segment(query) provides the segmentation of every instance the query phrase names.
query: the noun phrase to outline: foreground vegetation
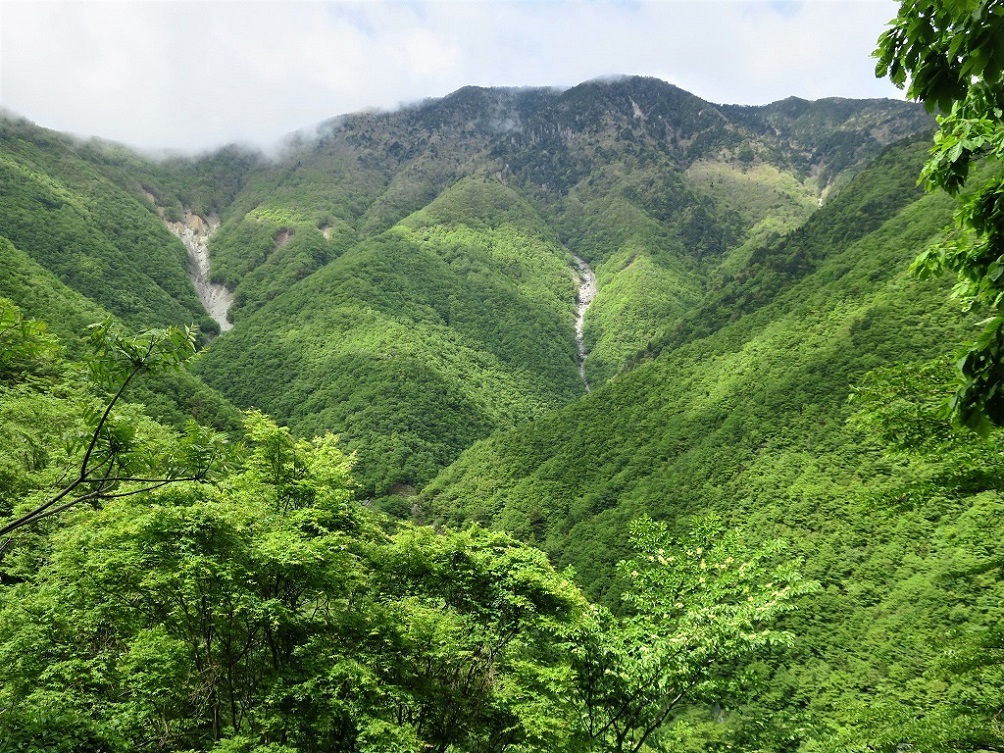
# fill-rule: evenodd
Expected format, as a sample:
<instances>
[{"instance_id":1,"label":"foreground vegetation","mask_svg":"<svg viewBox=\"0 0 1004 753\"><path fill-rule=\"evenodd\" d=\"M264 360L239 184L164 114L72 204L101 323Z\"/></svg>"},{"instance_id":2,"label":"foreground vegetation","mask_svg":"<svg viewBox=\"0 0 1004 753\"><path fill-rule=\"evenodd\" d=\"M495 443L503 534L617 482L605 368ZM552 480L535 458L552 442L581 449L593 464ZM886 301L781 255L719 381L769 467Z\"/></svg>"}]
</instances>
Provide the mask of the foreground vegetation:
<instances>
[{"instance_id":1,"label":"foreground vegetation","mask_svg":"<svg viewBox=\"0 0 1004 753\"><path fill-rule=\"evenodd\" d=\"M333 436L298 441L259 412L245 414L242 443L191 426L182 437L119 399L134 376L185 360L186 333L169 331L130 337L103 325L92 332L91 382L61 361L55 338L0 299L5 360L0 375L4 431L0 444L8 521L0 547L0 654L6 670L0 683L0 750L418 751L423 750L639 750L667 724L678 735L680 709L728 700L746 684L745 667L793 640L773 623L810 589L777 540L758 546L709 517L683 542L670 537L664 525L641 519L633 529L634 554L619 566L628 585L618 613L590 605L570 579L554 570L543 553L502 534L476 528L449 534L398 523L369 511L354 500L350 458L340 451Z\"/></svg>"}]
</instances>

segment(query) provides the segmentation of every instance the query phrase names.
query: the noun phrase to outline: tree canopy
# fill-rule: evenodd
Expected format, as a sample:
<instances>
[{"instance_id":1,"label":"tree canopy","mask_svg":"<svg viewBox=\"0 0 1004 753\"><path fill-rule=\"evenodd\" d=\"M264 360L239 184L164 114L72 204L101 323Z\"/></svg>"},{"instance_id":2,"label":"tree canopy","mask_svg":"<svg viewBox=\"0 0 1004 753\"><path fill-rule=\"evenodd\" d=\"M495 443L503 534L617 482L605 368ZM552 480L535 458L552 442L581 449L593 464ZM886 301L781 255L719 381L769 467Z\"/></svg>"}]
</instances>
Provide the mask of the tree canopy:
<instances>
[{"instance_id":1,"label":"tree canopy","mask_svg":"<svg viewBox=\"0 0 1004 753\"><path fill-rule=\"evenodd\" d=\"M159 425L122 397L138 373L181 365L192 355L192 333L171 329L129 335L108 321L91 328L89 370L68 364L46 328L0 298L0 336L22 368L0 371L0 531L4 536L0 578L0 751L208 751L237 753L533 751L639 751L684 704L728 703L746 664L792 638L774 624L810 588L776 542L752 543L710 520L698 526L693 539L675 540L661 524L643 519L633 529L634 556L621 565L628 584L623 616L592 606L568 574L555 570L545 553L508 535L475 527L449 532L396 521L357 501L352 462L332 434L302 440L259 411L246 411L240 443L191 425L184 433Z\"/></svg>"}]
</instances>

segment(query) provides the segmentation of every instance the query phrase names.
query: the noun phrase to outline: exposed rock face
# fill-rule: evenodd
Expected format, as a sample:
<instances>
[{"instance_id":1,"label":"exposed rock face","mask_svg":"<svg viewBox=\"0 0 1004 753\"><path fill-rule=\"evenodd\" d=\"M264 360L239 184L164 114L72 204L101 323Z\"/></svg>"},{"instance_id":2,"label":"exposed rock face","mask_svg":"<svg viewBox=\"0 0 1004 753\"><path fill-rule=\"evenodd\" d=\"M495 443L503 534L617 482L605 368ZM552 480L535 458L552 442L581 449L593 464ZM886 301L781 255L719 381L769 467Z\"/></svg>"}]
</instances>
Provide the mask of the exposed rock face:
<instances>
[{"instance_id":1,"label":"exposed rock face","mask_svg":"<svg viewBox=\"0 0 1004 753\"><path fill-rule=\"evenodd\" d=\"M203 218L186 210L184 219L180 222L166 221L166 225L182 242L187 248L189 260L188 272L205 309L218 323L222 332L232 329L233 325L227 320L227 313L233 302L233 296L224 286L210 281L210 266L208 248L208 240L219 226L219 219L213 216Z\"/></svg>"},{"instance_id":2,"label":"exposed rock face","mask_svg":"<svg viewBox=\"0 0 1004 753\"><path fill-rule=\"evenodd\" d=\"M584 343L584 315L597 294L597 282L594 272L585 260L575 255L574 259L579 269L579 289L577 297L577 309L575 325L575 329L579 358L579 372L588 393L591 389L585 373L585 360L587 356Z\"/></svg>"}]
</instances>

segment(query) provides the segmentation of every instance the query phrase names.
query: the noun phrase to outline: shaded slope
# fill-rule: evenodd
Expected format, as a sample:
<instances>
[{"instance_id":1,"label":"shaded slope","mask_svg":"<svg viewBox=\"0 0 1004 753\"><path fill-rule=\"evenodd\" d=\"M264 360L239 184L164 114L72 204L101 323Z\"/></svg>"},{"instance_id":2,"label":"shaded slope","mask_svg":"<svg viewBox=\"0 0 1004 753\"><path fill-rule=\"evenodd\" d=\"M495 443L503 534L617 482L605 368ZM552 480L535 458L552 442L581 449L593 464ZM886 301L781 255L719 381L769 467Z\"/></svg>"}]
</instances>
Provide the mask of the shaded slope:
<instances>
[{"instance_id":1,"label":"shaded slope","mask_svg":"<svg viewBox=\"0 0 1004 753\"><path fill-rule=\"evenodd\" d=\"M107 316L107 312L91 300L63 284L53 275L5 238L0 238L0 296L13 301L27 317L44 320L51 331L58 335L61 341L71 348L79 347L78 339L89 325L99 321Z\"/></svg>"},{"instance_id":2,"label":"shaded slope","mask_svg":"<svg viewBox=\"0 0 1004 753\"><path fill-rule=\"evenodd\" d=\"M89 326L108 317L109 312L63 283L54 275L4 238L0 238L0 297L13 301L26 316L45 321L52 332L58 335L69 356L77 360L89 354L83 340ZM228 431L238 431L241 425L238 410L219 393L210 388L197 377L186 371L168 372L151 375L143 374L132 384L128 396L131 402L144 404L151 416L180 428L190 419Z\"/></svg>"}]
</instances>

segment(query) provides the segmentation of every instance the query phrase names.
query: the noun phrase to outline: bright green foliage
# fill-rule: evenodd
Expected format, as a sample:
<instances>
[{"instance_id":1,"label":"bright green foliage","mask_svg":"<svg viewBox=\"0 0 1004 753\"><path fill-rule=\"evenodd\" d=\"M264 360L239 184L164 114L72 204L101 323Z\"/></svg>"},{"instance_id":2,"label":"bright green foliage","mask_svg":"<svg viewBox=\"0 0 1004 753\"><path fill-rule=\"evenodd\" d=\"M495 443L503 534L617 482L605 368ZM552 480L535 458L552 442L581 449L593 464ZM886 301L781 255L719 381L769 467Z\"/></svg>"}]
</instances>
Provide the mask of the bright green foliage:
<instances>
[{"instance_id":1,"label":"bright green foliage","mask_svg":"<svg viewBox=\"0 0 1004 753\"><path fill-rule=\"evenodd\" d=\"M824 286L841 274L842 267L832 258L841 249L854 247L855 242L875 246L875 259L893 251L884 244L904 242L895 238L896 227L869 242L865 239L919 199L924 192L916 186L916 175L922 164L926 146L918 139L889 149L858 174L847 188L825 203L824 208L790 233L766 237L762 245L737 249L738 259L729 259L716 271L719 278L700 302L679 321L666 325L647 347L647 356L714 332L729 322L766 306L777 296L811 275L819 274ZM941 228L937 224L950 216L949 201L930 204L931 211L937 212L937 221L920 210L909 209L910 214L898 223L916 220L915 227L901 228L905 238L914 243L927 243ZM870 279L860 282L848 292L841 291L840 298L846 298L898 268L892 266L884 273L877 264L868 271ZM822 265L829 265L830 270L820 275Z\"/></svg>"},{"instance_id":2,"label":"bright green foliage","mask_svg":"<svg viewBox=\"0 0 1004 753\"><path fill-rule=\"evenodd\" d=\"M735 539L720 538L689 565L626 563L644 571L632 590L631 615L621 624L597 624L578 588L554 571L544 554L501 534L478 529L446 534L406 526L389 535L352 499L349 458L329 438L300 441L257 412L247 415L247 448L236 472L214 486L180 483L116 500L98 511L75 511L34 556L38 562L0 591L0 659L7 669L0 683L0 747L13 750L312 751L573 751L609 749L582 724L597 715L616 718L626 690L644 690L644 703L658 705L682 674L701 678L702 699L722 697L712 681L731 677L731 662L782 636L766 627L797 590L790 567L768 577L764 567L774 548L747 555ZM610 661L615 646L633 685L592 691L595 669ZM648 522L635 530L639 553L661 557L666 531ZM672 652L665 663L644 661L654 631ZM645 711L638 719L646 737L661 719Z\"/></svg>"},{"instance_id":3,"label":"bright green foliage","mask_svg":"<svg viewBox=\"0 0 1004 753\"><path fill-rule=\"evenodd\" d=\"M1002 45L1002 10L993 0L954 0L950 2L923 1L902 5L897 16L879 39L877 75L889 77L897 86L907 89L908 97L925 101L931 110L936 106L945 111L951 110L955 103L975 93L989 93L1004 82L1004 53Z\"/></svg>"},{"instance_id":4,"label":"bright green foliage","mask_svg":"<svg viewBox=\"0 0 1004 753\"><path fill-rule=\"evenodd\" d=\"M56 311L51 329L64 337L109 312L63 287L53 272L107 282L102 301L148 327L184 323L142 279L102 272L143 252L162 291L180 280L184 255L155 212L218 214L223 224L211 243L214 275L237 290L236 328L210 344L197 368L243 407L274 412L283 428L251 409L237 432L247 440L210 485L180 480L190 460L225 450L214 433L178 434L119 401L96 436L108 401L53 352L0 388L0 479L6 515L50 502L79 472L89 446L62 439L97 436L122 467L164 470L170 485L152 491L126 476L98 510L84 504L17 532L0 568L0 662L0 750L412 751L795 750L995 747L999 586L997 440L971 444L933 423L942 377L921 385L881 366L931 357L967 324L943 303L943 281L898 275L911 250L937 240L953 209L949 198L916 190L922 145L891 148L852 182L849 177L891 140L929 127L921 108L903 103L787 100L761 108L717 107L653 79L584 84L566 92L469 89L404 111L344 117L270 161L235 150L156 164L104 144L76 144L23 126L4 148L12 183L9 228L17 243L1 239L0 289L33 318ZM224 400L169 371L126 396L174 422L193 407L234 426ZM542 553L497 531L441 532L389 520L351 500L357 494L405 519L415 512L455 522L486 521L539 544L614 610L594 609ZM591 396L576 375L573 252L594 264L602 289L585 323ZM708 510L744 532L687 544L687 529ZM788 597L806 588L779 559L801 562L820 587L792 614ZM696 546L705 562L754 562L746 571L701 571ZM884 443L897 435L925 453L892 452ZM127 374L142 342L117 350ZM780 536L791 542L787 553L753 544ZM420 496L415 491L459 456Z\"/></svg>"},{"instance_id":5,"label":"bright green foliage","mask_svg":"<svg viewBox=\"0 0 1004 753\"><path fill-rule=\"evenodd\" d=\"M655 79L632 78L614 82L591 82L566 92L467 88L444 99L392 112L346 116L321 127L315 138L296 137L272 159L234 147L194 158L151 161L115 145L77 142L20 122L5 119L1 168L10 172L0 233L49 273L101 304L95 316L78 317L80 306L57 303L58 317L47 315L51 279L36 289L18 260L0 274L0 290L34 317L43 313L62 338L111 312L140 328L202 323L204 332L213 332L184 277L185 251L163 226L188 212L222 221L209 243L212 277L235 293L230 317L238 326L205 355L201 374L242 408L261 407L304 436L335 430L358 455L359 480L373 495L408 494L453 460L463 448L494 430L535 418L584 394L573 335L575 254L593 263L601 289L586 319L587 377L596 386L625 369L655 335L694 309L719 263L742 264L732 252L751 239L785 229L827 185L855 171L887 141L926 126L922 109L898 103L793 100L763 108L715 106ZM180 424L184 412L232 431L238 423L224 400L191 378L144 383L141 399L158 418ZM742 190L741 182L751 175L758 190Z\"/></svg>"},{"instance_id":6,"label":"bright green foliage","mask_svg":"<svg viewBox=\"0 0 1004 753\"><path fill-rule=\"evenodd\" d=\"M0 238L0 297L10 298L28 318L44 319L53 334L57 335L70 358L84 358L90 349L80 335L92 323L107 318L108 312L61 282L52 274L4 239ZM144 404L149 415L163 422L180 428L193 418L198 422L224 431L235 431L240 429L239 412L217 392L208 387L188 371L169 370L156 373L142 372L131 384L130 401Z\"/></svg>"},{"instance_id":7,"label":"bright green foliage","mask_svg":"<svg viewBox=\"0 0 1004 753\"><path fill-rule=\"evenodd\" d=\"M194 334L189 330L151 330L135 336L123 335L109 319L92 327L88 340L93 353L88 363L92 382L112 395L105 403L90 402L83 407L84 430L68 438L70 456L79 456L78 468L68 482L60 480L62 487L44 502L31 501L27 510L14 509L14 516L0 524L0 535L5 535L86 502L93 504L136 494L183 480L204 480L226 459L225 439L191 421L182 438L163 438L158 442L143 431L143 422L133 409L118 410L120 400L133 379L142 372L153 373L177 367L194 355ZM16 354L27 367L55 343L43 338L44 329L23 320L14 308L5 309L10 326L6 353ZM13 499L4 500L4 509L13 508ZM3 549L10 543L9 539L2 544Z\"/></svg>"},{"instance_id":8,"label":"bright green foliage","mask_svg":"<svg viewBox=\"0 0 1004 753\"><path fill-rule=\"evenodd\" d=\"M24 317L14 304L6 299L0 297L0 382L11 383L45 370L47 361L51 361L58 349L56 338L48 333L44 322Z\"/></svg>"},{"instance_id":9,"label":"bright green foliage","mask_svg":"<svg viewBox=\"0 0 1004 753\"><path fill-rule=\"evenodd\" d=\"M213 266L220 271L213 274L213 280L234 290L235 298L231 312L236 321L248 311L255 310L342 253L354 238L345 224L338 224L339 233L335 235L335 227L328 225L320 227L308 218L269 213L259 206L238 223L225 224L212 239Z\"/></svg>"},{"instance_id":10,"label":"bright green foliage","mask_svg":"<svg viewBox=\"0 0 1004 753\"><path fill-rule=\"evenodd\" d=\"M757 549L745 546L737 532L724 533L720 520L710 515L684 541L673 539L664 525L642 517L632 524L633 557L618 564L619 573L628 585L622 596L628 614L618 620L599 608L571 647L572 665L576 673L575 694L584 715L582 723L589 750L636 753L685 704L712 704L740 694L742 664L773 645L789 645L794 637L772 626L778 615L795 608L791 600L812 590L813 584L803 583L794 561L776 565L785 548L779 540Z\"/></svg>"},{"instance_id":11,"label":"bright green foliage","mask_svg":"<svg viewBox=\"0 0 1004 753\"><path fill-rule=\"evenodd\" d=\"M78 427L60 401L41 395L36 385L53 381L62 366L58 342L47 330L43 322L26 318L10 301L0 298L0 487L5 497L0 503L0 515L7 516L11 511L13 502L46 481L56 483L53 472L47 472L54 459L64 455L59 433L75 431Z\"/></svg>"},{"instance_id":12,"label":"bright green foliage","mask_svg":"<svg viewBox=\"0 0 1004 753\"><path fill-rule=\"evenodd\" d=\"M568 247L595 266L599 290L586 318L587 371L591 384L598 384L613 376L640 349L665 321L676 320L701 297L705 281L700 261L705 256L716 261L729 245L737 240L743 229L732 217L718 216L710 199L691 190L673 161L666 159L643 169L618 164L597 171L570 191L555 219Z\"/></svg>"},{"instance_id":13,"label":"bright green foliage","mask_svg":"<svg viewBox=\"0 0 1004 753\"><path fill-rule=\"evenodd\" d=\"M545 554L502 533L475 528L452 534L386 522L355 502L351 462L330 435L306 442L255 410L245 415L244 444L228 448L217 435L195 430L180 438L118 399L136 374L183 362L192 354L192 333L169 330L126 336L107 322L92 328L91 378L119 390L81 421L58 392L74 394L73 384L0 387L0 478L8 495L33 511L5 526L8 532L66 512L17 535L18 546L5 553L0 584L0 749L35 751L360 751L577 751L609 749L587 720L618 717L625 695L658 706L683 672L701 678L695 701L729 700L735 660L754 656L779 634L768 626L798 590L790 565L769 575L777 548L746 551L736 536L702 528L699 551L667 539L665 529L648 521L633 530L639 558L622 566L635 585L629 591L629 616L599 621L576 585L553 569ZM610 661L614 646L633 685L594 692L595 669ZM656 634L695 660L687 671L679 662L639 662ZM48 349L38 326L10 330L10 347L32 356ZM79 467L78 479L41 506L34 503L59 481L65 463ZM631 722L646 738L665 716L644 709ZM77 432L84 443L63 445L58 436ZM682 556L658 561L667 546ZM215 484L195 483L212 472Z\"/></svg>"},{"instance_id":14,"label":"bright green foliage","mask_svg":"<svg viewBox=\"0 0 1004 753\"><path fill-rule=\"evenodd\" d=\"M324 126L318 139L295 141L276 163L253 172L229 207L221 211L224 223L211 242L214 276L236 291L235 320L254 331L253 346L267 351L265 361L296 364L288 342L319 323L326 288L310 278L346 254L372 249L373 238L414 213L431 213L436 222L467 226L472 244L486 246L484 216L504 217L522 235L538 236L541 220L552 227L563 245L596 266L602 288L586 322L589 380L596 385L618 372L669 322L686 313L703 294L708 272L749 233L779 232L804 214L829 181L843 180L889 139L927 126L920 109L892 103L839 101L788 101L764 108L716 107L657 80L634 78L618 82L592 82L565 92L464 89L443 100L396 112L350 116ZM256 403L308 434L326 428L319 422L306 428L277 401L251 403L243 396L257 388L232 374L214 382L246 407ZM300 306L288 325L289 303L251 322L245 319L279 295L318 299L317 308ZM314 396L322 412L339 413L337 390ZM427 391L427 371L443 368L416 358L417 392ZM717 166L721 181L698 172L686 169L697 160ZM755 176L756 190L736 190L734 175ZM567 330L550 344L574 357ZM332 425L349 443L356 442L354 428ZM471 282L493 284L498 268ZM442 347L439 339L420 348L431 355ZM250 345L243 343L244 358L255 358ZM369 478L368 460L361 458L363 477ZM486 316L498 314L487 304ZM414 468L430 467L423 459Z\"/></svg>"},{"instance_id":15,"label":"bright green foliage","mask_svg":"<svg viewBox=\"0 0 1004 753\"><path fill-rule=\"evenodd\" d=\"M909 96L944 111L922 178L930 189L941 188L955 196L964 190L973 166L986 159L998 167L1004 152L1004 111L1001 98L1004 91L1004 8L992 0L960 0L948 3L927 1L903 3L897 18L879 40L877 73L906 88ZM1004 293L1004 176L997 167L994 176L981 175L979 185L969 192L956 214L956 235L918 257L916 267L925 275L950 270L960 277L954 294L964 299L969 307L991 314L977 341L967 346L958 363L963 381L951 407L956 418L967 427L984 433L1004 420L1004 317L998 312Z\"/></svg>"},{"instance_id":16,"label":"bright green foliage","mask_svg":"<svg viewBox=\"0 0 1004 753\"><path fill-rule=\"evenodd\" d=\"M945 400L953 388L950 365L940 362L883 369L871 375L854 395L854 422L893 447L901 468L900 485L869 501L872 506L892 508L865 566L854 573L860 587L871 581L871 588L860 592L872 606L862 608L873 621L863 634L875 657L869 661L876 698L857 698L819 746L819 750L893 751L907 747L933 751L997 749L1004 741L998 718L999 700L1004 684L998 651L1002 601L1000 536L1003 508L999 490L1004 482L1004 445L998 431L983 439L949 425L943 416ZM889 576L881 577L876 567L889 567ZM854 622L863 627L868 616Z\"/></svg>"},{"instance_id":17,"label":"bright green foliage","mask_svg":"<svg viewBox=\"0 0 1004 753\"><path fill-rule=\"evenodd\" d=\"M381 662L381 679L388 687L382 702L399 722L436 741L436 749L476 750L491 749L542 750L559 748L570 721L564 717L569 675L565 657L557 647L557 636L569 629L585 611L586 603L572 583L554 573L542 552L516 543L507 536L475 529L463 533L442 535L428 529L403 529L380 556L384 563L376 577L379 590L395 600L388 603L388 624L380 636L390 654Z\"/></svg>"},{"instance_id":18,"label":"bright green foliage","mask_svg":"<svg viewBox=\"0 0 1004 753\"><path fill-rule=\"evenodd\" d=\"M926 126L919 108L875 103L789 103L780 108L716 108L655 80L631 79L615 84L595 82L562 94L466 89L440 102L395 113L354 116L330 125L317 141L295 144L272 168L254 174L223 215L223 224L211 243L215 275L236 290L235 330L212 346L198 368L203 377L241 407L260 407L305 436L334 430L358 456L357 472L364 489L378 497L420 487L473 442L494 430L537 418L583 394L573 337L575 253L595 266L600 291L586 318L587 377L596 386L626 368L660 331L694 311L720 263L741 264L730 253L753 236L773 238L811 210L825 180L854 169L879 148L875 133L908 133ZM861 201L879 216L887 205L871 196Z\"/></svg>"},{"instance_id":19,"label":"bright green foliage","mask_svg":"<svg viewBox=\"0 0 1004 753\"><path fill-rule=\"evenodd\" d=\"M74 340L90 324L107 316L107 312L79 293L59 282L57 278L5 239L0 239L0 295L14 302L24 314L35 319L43 318L53 333L58 336L75 356L82 350Z\"/></svg>"},{"instance_id":20,"label":"bright green foliage","mask_svg":"<svg viewBox=\"0 0 1004 753\"><path fill-rule=\"evenodd\" d=\"M492 520L557 552L579 551L566 560L597 587L601 562L605 588L614 562L623 557L624 523L644 511L676 514L710 506L734 507L737 498L777 494L787 494L791 474L811 457L822 437L840 435L849 385L877 366L933 355L938 343L961 332L959 317L940 299L944 291L932 281L920 284L904 272L912 249L938 236L952 208L944 197L919 193L919 200L862 238L857 229L840 232L848 215L866 219L858 200L828 204L813 217L813 227L794 234L744 272L742 286L767 304L732 322L715 322L715 316L727 317L733 282L713 291L697 311L691 336L561 412L474 446L426 489L433 511L450 519ZM870 197L882 187L897 187L917 164L917 148L908 146L883 160L895 166L862 174L858 193ZM810 242L817 261L804 258Z\"/></svg>"},{"instance_id":21,"label":"bright green foliage","mask_svg":"<svg viewBox=\"0 0 1004 753\"><path fill-rule=\"evenodd\" d=\"M16 700L6 710L7 745L33 745L38 751L85 733L96 747L116 750L183 749L250 732L256 739L282 733L273 703L292 703L295 687L283 687L284 671L297 662L294 652L332 611L339 612L354 588L353 563L359 555L345 550L351 541L343 531L355 529L345 508L348 493L332 486L319 496L301 486L296 494L260 480L252 472L221 488L173 485L154 497L125 498L54 536L52 558L37 581L14 587L7 602L5 652L23 649L4 658L15 663L4 690ZM345 461L324 450L309 459L312 471L328 479L345 478ZM303 451L277 436L264 436L260 420L255 429L265 446L252 445L252 468L285 443L289 452ZM45 652L39 652L37 629L50 632ZM66 591L61 584L69 577L76 583Z\"/></svg>"}]
</instances>

